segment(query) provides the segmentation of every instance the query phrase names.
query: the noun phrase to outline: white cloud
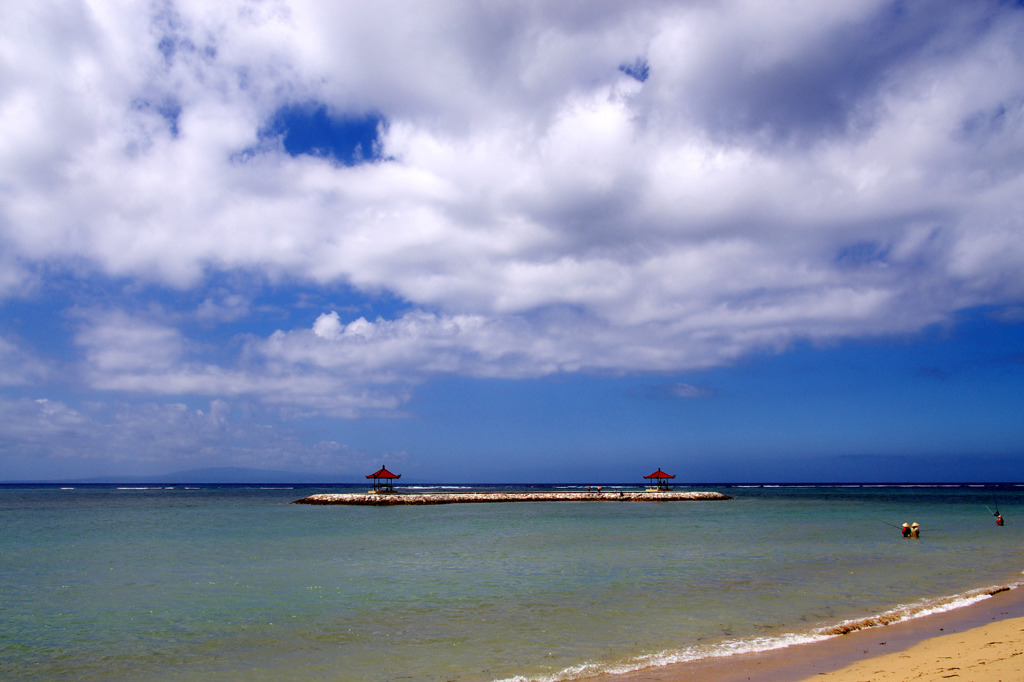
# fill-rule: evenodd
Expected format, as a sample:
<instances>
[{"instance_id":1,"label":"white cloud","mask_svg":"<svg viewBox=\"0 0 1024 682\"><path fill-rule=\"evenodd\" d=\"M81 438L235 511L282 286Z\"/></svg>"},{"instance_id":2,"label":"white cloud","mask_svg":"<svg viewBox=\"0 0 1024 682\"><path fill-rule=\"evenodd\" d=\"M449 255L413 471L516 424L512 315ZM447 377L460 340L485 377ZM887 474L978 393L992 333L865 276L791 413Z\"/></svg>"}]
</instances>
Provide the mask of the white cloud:
<instances>
[{"instance_id":1,"label":"white cloud","mask_svg":"<svg viewBox=\"0 0 1024 682\"><path fill-rule=\"evenodd\" d=\"M144 370L156 372L176 365L182 356L184 343L179 331L168 326L131 317L119 311L95 313L92 319L86 322L77 339L78 344L85 349L89 365L98 373L115 373L127 371Z\"/></svg>"},{"instance_id":2,"label":"white cloud","mask_svg":"<svg viewBox=\"0 0 1024 682\"><path fill-rule=\"evenodd\" d=\"M198 307L195 314L197 319L206 322L229 322L244 318L251 313L249 300L243 295L226 291L217 291L206 297Z\"/></svg>"},{"instance_id":3,"label":"white cloud","mask_svg":"<svg viewBox=\"0 0 1024 682\"><path fill-rule=\"evenodd\" d=\"M319 315L313 326L313 332L317 337L327 339L335 338L344 332L336 311L332 311L331 313Z\"/></svg>"},{"instance_id":4,"label":"white cloud","mask_svg":"<svg viewBox=\"0 0 1024 682\"><path fill-rule=\"evenodd\" d=\"M284 354L265 351L275 347L276 334L252 351L244 351L238 362L225 366L207 358L213 349L198 341L188 340L176 329L142 315L113 310L93 312L83 319L75 341L83 353L83 377L93 389L153 395L251 396L261 399L264 403L295 407L346 417L378 411L394 411L408 398L407 382L397 380L401 368L388 368L385 363L389 356L371 350L367 355L377 357L377 362L363 367L355 367L352 373L342 371L352 364L339 359L332 362L340 369L335 373L320 372L301 349ZM307 331L301 335L318 338L315 333ZM348 325L355 330L358 322ZM348 333L350 339L359 333Z\"/></svg>"},{"instance_id":5,"label":"white cloud","mask_svg":"<svg viewBox=\"0 0 1024 682\"><path fill-rule=\"evenodd\" d=\"M187 469L225 466L305 472L363 473L372 463L366 455L332 442L307 442L293 431L279 425L255 429L246 420L254 417L244 406L234 415L236 407L223 400L212 400L207 409L193 409L181 403L145 403L113 405L110 414L75 409L62 402L45 398L13 400L0 396L0 419L5 425L0 434L0 477L7 479L53 480L113 473L162 474Z\"/></svg>"},{"instance_id":6,"label":"white cloud","mask_svg":"<svg viewBox=\"0 0 1024 682\"><path fill-rule=\"evenodd\" d=\"M0 243L4 248L0 295L20 296L37 266L198 292L197 318L208 323L237 321L255 313L246 296L227 290L203 291L209 274L246 272L284 289L292 282L394 294L409 306L393 319L344 321L329 309L314 322L249 337L237 360L211 359L201 340L160 316L107 312L82 322L76 338L93 388L164 394L239 395L336 414L396 410L416 383L439 373L518 377L565 371L657 371L709 366L799 339L823 340L910 331L943 319L962 307L1019 302L1022 296L1024 161L1024 11L982 3L912 6L896 17L888 3L792 2L785 11L756 2L616 4L343 2L93 3L68 1L11 9L0 37ZM264 129L279 107L316 101L336 114L378 112L387 120L382 162L347 168L313 156L290 157ZM651 69L642 83L617 68L640 59Z\"/></svg>"},{"instance_id":7,"label":"white cloud","mask_svg":"<svg viewBox=\"0 0 1024 682\"><path fill-rule=\"evenodd\" d=\"M53 375L53 368L44 360L22 347L20 343L0 336L0 386L22 386L31 385L49 378Z\"/></svg>"},{"instance_id":8,"label":"white cloud","mask_svg":"<svg viewBox=\"0 0 1024 682\"><path fill-rule=\"evenodd\" d=\"M707 389L683 383L679 383L668 386L668 390L671 395L681 398L705 398L714 394Z\"/></svg>"}]
</instances>

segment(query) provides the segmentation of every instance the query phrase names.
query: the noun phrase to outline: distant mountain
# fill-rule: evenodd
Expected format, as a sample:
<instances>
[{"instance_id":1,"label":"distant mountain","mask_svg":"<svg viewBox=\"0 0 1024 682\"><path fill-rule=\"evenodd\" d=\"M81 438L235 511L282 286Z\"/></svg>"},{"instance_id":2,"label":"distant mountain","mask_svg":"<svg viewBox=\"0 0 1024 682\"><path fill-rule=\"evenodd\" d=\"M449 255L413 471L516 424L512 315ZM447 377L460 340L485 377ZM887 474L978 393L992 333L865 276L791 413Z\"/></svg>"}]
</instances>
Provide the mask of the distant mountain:
<instances>
[{"instance_id":1,"label":"distant mountain","mask_svg":"<svg viewBox=\"0 0 1024 682\"><path fill-rule=\"evenodd\" d=\"M83 483L160 483L165 484L176 483L183 484L188 483L231 484L280 483L346 483L363 482L357 477L338 473L332 474L259 469L236 467L215 467L180 471L164 474L138 476L110 475L96 477L67 479L48 481L32 481L58 483L70 482Z\"/></svg>"},{"instance_id":2,"label":"distant mountain","mask_svg":"<svg viewBox=\"0 0 1024 682\"><path fill-rule=\"evenodd\" d=\"M327 483L358 482L351 475L285 471L231 467L215 467L180 471L153 478L152 482L167 483Z\"/></svg>"}]
</instances>

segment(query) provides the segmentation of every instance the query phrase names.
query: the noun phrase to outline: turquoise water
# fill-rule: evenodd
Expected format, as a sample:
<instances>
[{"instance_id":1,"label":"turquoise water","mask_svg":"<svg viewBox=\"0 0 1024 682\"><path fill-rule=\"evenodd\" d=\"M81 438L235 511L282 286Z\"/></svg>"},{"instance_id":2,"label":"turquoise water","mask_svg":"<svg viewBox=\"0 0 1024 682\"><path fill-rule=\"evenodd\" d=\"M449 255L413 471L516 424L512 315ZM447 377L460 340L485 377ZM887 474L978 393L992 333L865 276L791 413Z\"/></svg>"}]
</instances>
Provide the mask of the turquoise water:
<instances>
[{"instance_id":1,"label":"turquoise water","mask_svg":"<svg viewBox=\"0 0 1024 682\"><path fill-rule=\"evenodd\" d=\"M130 489L102 486L68 488L0 487L0 677L21 679L398 680L559 680L741 650L764 648L816 636L817 629L894 610L911 615L937 599L965 595L978 588L1018 583L1024 563L1024 487L714 487L736 499L722 502L622 503L555 502L394 507L303 506L287 503L311 493L344 491L344 487L187 487ZM922 523L921 540L903 540L895 527L907 520ZM989 510L997 505L1008 523L997 528Z\"/></svg>"}]
</instances>

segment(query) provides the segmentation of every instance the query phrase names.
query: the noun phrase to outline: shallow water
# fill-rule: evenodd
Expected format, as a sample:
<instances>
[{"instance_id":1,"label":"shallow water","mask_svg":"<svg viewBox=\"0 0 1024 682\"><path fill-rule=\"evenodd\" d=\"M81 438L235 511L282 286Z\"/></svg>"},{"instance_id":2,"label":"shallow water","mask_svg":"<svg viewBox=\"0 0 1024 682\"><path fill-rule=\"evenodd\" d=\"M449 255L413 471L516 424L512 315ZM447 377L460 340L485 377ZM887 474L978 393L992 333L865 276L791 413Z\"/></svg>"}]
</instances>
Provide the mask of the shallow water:
<instances>
[{"instance_id":1,"label":"shallow water","mask_svg":"<svg viewBox=\"0 0 1024 682\"><path fill-rule=\"evenodd\" d=\"M243 679L433 680L560 679L741 649L764 647L811 635L817 628L879 614L895 607L1017 581L1024 566L1024 487L714 487L736 498L725 502L605 503L546 502L398 507L299 506L287 503L314 492L344 492L344 486L306 488L201 486L137 489L95 486L72 489L0 487L0 610L0 673L23 679ZM895 527L907 520L922 523L921 540L903 540ZM989 511L997 503L1008 522L998 529Z\"/></svg>"}]
</instances>

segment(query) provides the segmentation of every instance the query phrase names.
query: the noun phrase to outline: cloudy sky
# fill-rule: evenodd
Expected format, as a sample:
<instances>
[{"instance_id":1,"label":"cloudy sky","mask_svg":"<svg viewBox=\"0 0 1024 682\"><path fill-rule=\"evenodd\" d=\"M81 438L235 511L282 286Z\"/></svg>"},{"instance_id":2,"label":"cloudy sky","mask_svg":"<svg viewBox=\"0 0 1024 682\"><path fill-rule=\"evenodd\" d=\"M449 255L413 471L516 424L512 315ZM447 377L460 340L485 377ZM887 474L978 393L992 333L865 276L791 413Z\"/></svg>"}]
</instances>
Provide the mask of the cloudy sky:
<instances>
[{"instance_id":1,"label":"cloudy sky","mask_svg":"<svg viewBox=\"0 0 1024 682\"><path fill-rule=\"evenodd\" d=\"M1024 7L1012 2L592 1L105 0L43 0L6 7L0 42L0 480L141 476L208 467L245 467L358 479L383 464L412 481L634 481L659 466L687 481L872 480L1024 480Z\"/></svg>"}]
</instances>

